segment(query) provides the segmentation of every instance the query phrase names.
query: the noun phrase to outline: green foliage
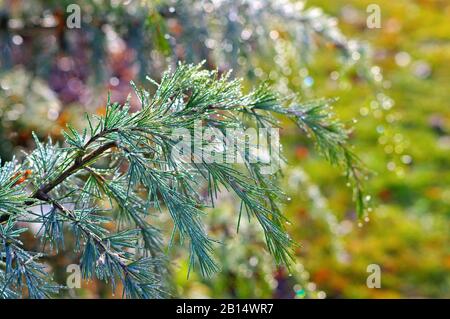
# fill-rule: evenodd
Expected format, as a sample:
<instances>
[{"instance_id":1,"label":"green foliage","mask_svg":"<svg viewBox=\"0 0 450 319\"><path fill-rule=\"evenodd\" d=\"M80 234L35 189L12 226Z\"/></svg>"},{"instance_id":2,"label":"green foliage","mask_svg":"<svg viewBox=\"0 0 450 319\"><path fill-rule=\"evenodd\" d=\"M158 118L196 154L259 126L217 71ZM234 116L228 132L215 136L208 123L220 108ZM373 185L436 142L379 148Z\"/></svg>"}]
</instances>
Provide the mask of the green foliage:
<instances>
[{"instance_id":1,"label":"green foliage","mask_svg":"<svg viewBox=\"0 0 450 319\"><path fill-rule=\"evenodd\" d=\"M38 236L50 251L64 250L64 231L70 229L80 255L82 275L85 279L96 278L109 282L114 290L118 279L123 284L123 296L134 298L154 298L167 296L169 289L166 284L168 262L163 252L163 245L159 230L150 224L150 211L167 209L173 221L173 239L187 240L190 250L190 267L197 265L203 275L209 275L219 268L213 258L214 240L209 237L202 222L202 216L209 203L213 206L219 192L225 189L234 193L242 202L239 217L245 212L249 219L256 219L264 233L268 248L278 263L289 265L292 259L291 250L293 243L284 229L285 219L279 207L286 195L276 186L276 174L264 175L261 171L263 163L244 154L244 165L214 162L195 154L196 161L179 161L171 155L178 151L178 141L173 135L174 130L185 129L193 135L199 120L205 128L214 128L223 133L232 128L246 129L250 125L262 128L277 122L272 114L280 114L290 117L312 136L319 148L332 163L344 162L348 170L356 167L345 146L347 135L341 124L327 114L327 101L281 106L277 97L264 85L248 94L242 94L240 80L230 80L229 75L219 76L217 71L202 70L200 65L179 64L175 71L165 71L160 82L150 81L158 87L153 95L133 84L142 105L139 111L130 113L129 104L121 105L108 101L105 116L87 116L87 127L81 133L69 126L65 136L64 147L52 142L42 143L35 138L36 148L20 165L16 162L6 163L1 169L0 212L9 216L6 223L0 226L4 267L0 269L3 297L13 297L21 294L24 285L29 297L48 297L56 288L46 276L42 265L36 261L40 256L26 251L18 239L19 234L25 230L17 222L37 223L41 225ZM112 217L117 223L117 230L113 233L107 226ZM224 148L215 152L223 158L227 151L227 143ZM208 191L207 199L201 193L204 184ZM104 199L109 199L111 209L106 208ZM24 170L33 172L23 179ZM203 140L203 148L213 142Z\"/></svg>"}]
</instances>

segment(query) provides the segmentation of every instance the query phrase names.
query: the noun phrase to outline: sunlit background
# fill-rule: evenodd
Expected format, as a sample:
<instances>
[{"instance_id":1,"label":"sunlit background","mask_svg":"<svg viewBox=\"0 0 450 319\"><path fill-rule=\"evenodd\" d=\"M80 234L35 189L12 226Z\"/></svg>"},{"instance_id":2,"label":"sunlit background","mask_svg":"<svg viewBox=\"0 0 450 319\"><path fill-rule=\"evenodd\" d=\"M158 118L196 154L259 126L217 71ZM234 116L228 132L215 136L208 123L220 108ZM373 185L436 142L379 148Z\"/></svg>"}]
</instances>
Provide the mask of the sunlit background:
<instances>
[{"instance_id":1,"label":"sunlit background","mask_svg":"<svg viewBox=\"0 0 450 319\"><path fill-rule=\"evenodd\" d=\"M225 194L216 208L208 210L205 222L212 237L223 243L216 245L216 258L222 270L209 279L193 271L187 279L188 253L185 246L174 246L168 252L172 265L174 297L351 298L450 297L450 16L450 2L445 0L373 0L247 1L216 0L210 1L93 1L38 1L0 0L0 153L2 162L34 146L30 135L34 130L42 139L49 135L58 140L66 123L71 122L77 127L85 126L83 112L103 113L108 90L113 101L124 102L131 91L130 80L146 85L145 74L157 79L165 68L179 61L198 62L205 60L205 66L223 71L233 70L233 76L243 77L246 88L268 80L281 95L297 94L300 99L335 98L334 110L352 131L351 143L369 171L365 185L368 208L362 220L357 218L351 192L340 170L324 161L296 127L283 122L282 141L287 161L281 183L290 199L283 209L289 220L288 231L299 244L295 251L296 263L289 269L277 267L265 248L260 229L252 223L243 223L237 235L236 228L239 206L234 198ZM111 290L99 282L83 283L83 289L66 292L63 296L90 298L111 297ZM66 266L79 258L73 253L61 253L48 260L60 283L65 283ZM69 29L66 25L69 4L78 4L81 11L81 28ZM366 284L370 263L381 267L381 288L369 289ZM381 28L367 28L367 6L377 4L381 14ZM165 233L170 234L167 215L161 214L152 222L167 228ZM26 234L29 244L38 246L31 234ZM137 108L136 96L130 97Z\"/></svg>"}]
</instances>

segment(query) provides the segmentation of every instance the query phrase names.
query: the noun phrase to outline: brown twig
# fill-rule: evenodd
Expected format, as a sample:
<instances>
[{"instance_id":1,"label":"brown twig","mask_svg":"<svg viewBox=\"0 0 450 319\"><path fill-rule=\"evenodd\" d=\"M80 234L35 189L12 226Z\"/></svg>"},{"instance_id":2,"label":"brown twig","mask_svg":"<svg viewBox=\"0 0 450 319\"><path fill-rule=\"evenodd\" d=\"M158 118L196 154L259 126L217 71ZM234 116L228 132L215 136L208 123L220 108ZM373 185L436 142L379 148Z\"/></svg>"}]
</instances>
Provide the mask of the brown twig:
<instances>
[{"instance_id":1,"label":"brown twig","mask_svg":"<svg viewBox=\"0 0 450 319\"><path fill-rule=\"evenodd\" d=\"M41 186L31 197L34 198L43 200L47 200L46 195L53 189L66 179L82 168L87 164L102 154L107 150L118 145L116 141L112 141L103 145L91 153L84 157L79 160L75 160L75 162L55 179Z\"/></svg>"}]
</instances>

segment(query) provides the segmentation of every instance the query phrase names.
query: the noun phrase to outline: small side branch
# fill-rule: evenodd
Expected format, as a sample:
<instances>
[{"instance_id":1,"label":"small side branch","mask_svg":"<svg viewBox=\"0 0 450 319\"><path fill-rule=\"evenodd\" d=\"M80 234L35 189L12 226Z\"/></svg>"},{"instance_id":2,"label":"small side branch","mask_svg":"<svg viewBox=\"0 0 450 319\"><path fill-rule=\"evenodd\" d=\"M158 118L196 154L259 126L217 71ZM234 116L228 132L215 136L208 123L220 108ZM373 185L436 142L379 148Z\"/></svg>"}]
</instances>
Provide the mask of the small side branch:
<instances>
[{"instance_id":1,"label":"small side branch","mask_svg":"<svg viewBox=\"0 0 450 319\"><path fill-rule=\"evenodd\" d=\"M86 156L80 160L76 161L66 170L62 173L54 180L48 183L43 185L33 194L32 198L34 198L46 201L49 192L69 177L102 154L109 149L110 149L118 145L116 141L112 141L103 145Z\"/></svg>"}]
</instances>

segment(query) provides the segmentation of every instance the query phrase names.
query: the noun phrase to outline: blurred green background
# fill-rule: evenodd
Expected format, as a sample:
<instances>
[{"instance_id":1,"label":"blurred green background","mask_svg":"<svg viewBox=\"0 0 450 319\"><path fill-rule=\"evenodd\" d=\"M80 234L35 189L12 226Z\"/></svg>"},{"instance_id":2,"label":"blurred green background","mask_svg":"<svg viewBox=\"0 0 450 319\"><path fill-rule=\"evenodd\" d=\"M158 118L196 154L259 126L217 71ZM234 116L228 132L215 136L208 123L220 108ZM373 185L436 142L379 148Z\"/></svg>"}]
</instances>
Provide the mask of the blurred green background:
<instances>
[{"instance_id":1,"label":"blurred green background","mask_svg":"<svg viewBox=\"0 0 450 319\"><path fill-rule=\"evenodd\" d=\"M237 212L236 200L225 195L218 207L209 211L205 221L212 236L223 243L216 246L216 257L223 270L209 279L194 272L187 278L188 256L185 248L175 246L168 253L173 262L174 294L181 297L264 298L351 298L450 297L450 3L445 0L347 0L298 2L274 1L272 8L287 8L284 14L296 11L310 14L314 23L326 14L350 41L348 47L357 42L363 53L356 63L349 63L336 43L319 32L307 38L300 37L307 32L278 12L264 9L261 16L238 10L238 2L228 1L219 2L163 1L4 1L0 2L0 154L3 161L32 147L31 131L58 139L67 121L83 126L83 112L102 112L108 90L112 92L112 100L124 101L131 90L130 79L143 84L145 73L155 78L175 60L206 61L206 66L223 70L234 69L233 75L243 77L247 88L266 79L282 94L296 93L302 98L338 98L333 108L340 118L352 129L351 142L370 172L365 184L370 209L362 221L356 217L351 193L340 170L321 159L304 136L291 124L283 122L282 141L287 160L281 184L291 199L284 210L289 219L288 232L300 245L295 251L296 263L291 269L278 268L265 250L261 232L254 224L244 224L236 235ZM70 30L65 27L66 8L71 2L80 4L83 21L81 29ZM111 296L100 283L89 283L73 295L89 298ZM381 28L369 29L366 24L367 6L374 3L381 8ZM381 289L369 289L366 284L370 263L381 266ZM64 283L64 267L74 256L61 254L51 263ZM168 222L162 214L155 222L163 226Z\"/></svg>"}]
</instances>

